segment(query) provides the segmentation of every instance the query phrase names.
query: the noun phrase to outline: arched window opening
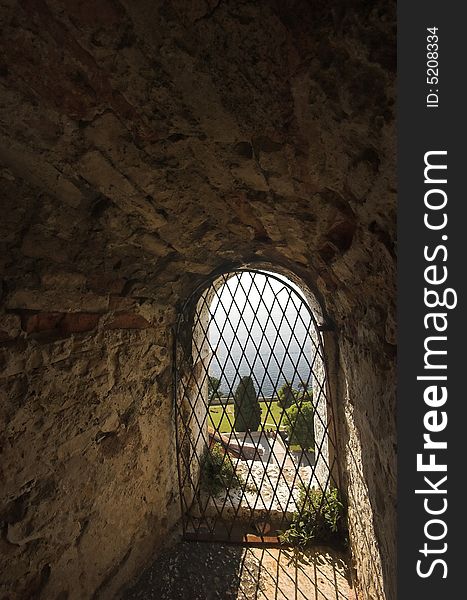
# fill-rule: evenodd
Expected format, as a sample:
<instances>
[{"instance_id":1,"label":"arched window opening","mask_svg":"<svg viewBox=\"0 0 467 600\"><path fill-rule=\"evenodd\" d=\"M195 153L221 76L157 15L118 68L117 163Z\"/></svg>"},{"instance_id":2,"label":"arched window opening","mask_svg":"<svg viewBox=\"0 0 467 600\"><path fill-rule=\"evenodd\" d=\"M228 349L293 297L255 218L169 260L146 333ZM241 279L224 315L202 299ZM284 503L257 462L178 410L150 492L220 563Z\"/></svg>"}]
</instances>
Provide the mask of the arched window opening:
<instances>
[{"instance_id":1,"label":"arched window opening","mask_svg":"<svg viewBox=\"0 0 467 600\"><path fill-rule=\"evenodd\" d=\"M339 506L336 443L324 352L320 330L309 304L299 288L282 276L264 271L238 270L221 276L209 285L196 302L188 303L180 322L178 336L181 340L183 326L191 330L184 344L178 344L175 395L178 468L185 538L243 542L274 541L282 534L282 541L302 543L300 535L295 539L294 527L306 519L313 521L315 529L325 526L331 512ZM335 524L327 524L330 536L345 524L343 514L334 512Z\"/></svg>"}]
</instances>

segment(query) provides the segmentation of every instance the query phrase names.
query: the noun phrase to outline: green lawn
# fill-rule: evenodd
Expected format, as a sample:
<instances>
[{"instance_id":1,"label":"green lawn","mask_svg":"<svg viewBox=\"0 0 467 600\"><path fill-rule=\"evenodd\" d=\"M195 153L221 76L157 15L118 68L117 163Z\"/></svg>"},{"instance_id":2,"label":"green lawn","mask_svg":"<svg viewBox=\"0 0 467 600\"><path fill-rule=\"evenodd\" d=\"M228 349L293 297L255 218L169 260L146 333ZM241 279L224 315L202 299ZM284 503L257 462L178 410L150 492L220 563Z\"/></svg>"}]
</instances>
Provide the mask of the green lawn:
<instances>
[{"instance_id":1,"label":"green lawn","mask_svg":"<svg viewBox=\"0 0 467 600\"><path fill-rule=\"evenodd\" d=\"M211 406L209 409L209 416L208 425L212 427L222 433L231 432L234 418L233 411L233 405L228 405L225 409L224 413L224 406Z\"/></svg>"},{"instance_id":2,"label":"green lawn","mask_svg":"<svg viewBox=\"0 0 467 600\"><path fill-rule=\"evenodd\" d=\"M224 413L224 407L220 406L211 406L209 410L210 416L208 424L222 433L226 433L232 430L234 419L234 409L233 404L228 404ZM282 412L282 409L278 407L276 401L271 402L261 402L262 414L262 423L265 428L276 429ZM285 424L285 420L283 417L281 424L281 429L283 429Z\"/></svg>"}]
</instances>

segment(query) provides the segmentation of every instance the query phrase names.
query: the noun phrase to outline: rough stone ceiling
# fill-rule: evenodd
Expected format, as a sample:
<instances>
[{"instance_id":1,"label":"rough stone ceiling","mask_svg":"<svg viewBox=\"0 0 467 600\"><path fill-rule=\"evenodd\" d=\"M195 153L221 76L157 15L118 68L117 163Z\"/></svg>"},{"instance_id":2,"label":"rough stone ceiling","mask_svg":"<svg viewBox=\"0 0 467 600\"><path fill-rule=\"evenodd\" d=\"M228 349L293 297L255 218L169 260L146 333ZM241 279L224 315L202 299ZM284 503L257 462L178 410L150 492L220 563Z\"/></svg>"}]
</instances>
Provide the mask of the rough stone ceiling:
<instances>
[{"instance_id":1,"label":"rough stone ceiling","mask_svg":"<svg viewBox=\"0 0 467 600\"><path fill-rule=\"evenodd\" d=\"M50 262L59 270L118 274L125 282L125 295L152 298L162 293L161 281L174 283L200 276L222 265L257 258L312 273L312 280L334 317L339 320L357 309L363 293L380 305L383 287L389 300L393 283L394 197L393 174L394 79L392 5L355 3L329 6L323 2L127 2L39 2L26 0L7 9L1 109L3 146L2 159L14 175L2 180L14 199L19 183L30 201L18 207L11 201L6 219L11 232L9 240L28 261L37 278L43 265ZM392 323L387 322L387 338L392 343ZM185 282L177 293L183 295L190 286ZM41 188L40 202L34 188Z\"/></svg>"}]
</instances>

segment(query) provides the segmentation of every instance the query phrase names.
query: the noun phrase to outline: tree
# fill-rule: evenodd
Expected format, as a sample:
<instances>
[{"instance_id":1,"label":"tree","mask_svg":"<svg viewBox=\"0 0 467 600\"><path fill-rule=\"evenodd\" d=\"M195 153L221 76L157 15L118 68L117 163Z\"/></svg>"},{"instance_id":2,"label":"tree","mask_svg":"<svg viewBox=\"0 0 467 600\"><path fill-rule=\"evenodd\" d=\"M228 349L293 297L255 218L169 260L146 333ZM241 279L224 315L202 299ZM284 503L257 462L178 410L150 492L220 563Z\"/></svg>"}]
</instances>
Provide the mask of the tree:
<instances>
[{"instance_id":1,"label":"tree","mask_svg":"<svg viewBox=\"0 0 467 600\"><path fill-rule=\"evenodd\" d=\"M261 421L261 407L257 397L253 382L250 376L246 376L241 378L234 395L234 431L243 432L248 430L257 431Z\"/></svg>"},{"instance_id":2,"label":"tree","mask_svg":"<svg viewBox=\"0 0 467 600\"><path fill-rule=\"evenodd\" d=\"M290 444L300 446L305 450L314 450L314 412L312 403L308 401L303 401L300 405L296 404L287 409L286 414L285 423Z\"/></svg>"},{"instance_id":3,"label":"tree","mask_svg":"<svg viewBox=\"0 0 467 600\"><path fill-rule=\"evenodd\" d=\"M209 375L208 378L208 398L210 402L214 399L219 398L221 393L220 386L220 379L214 376Z\"/></svg>"},{"instance_id":4,"label":"tree","mask_svg":"<svg viewBox=\"0 0 467 600\"><path fill-rule=\"evenodd\" d=\"M278 391L278 396L277 405L284 410L289 408L295 401L297 392L292 386L290 382L286 381L281 387Z\"/></svg>"},{"instance_id":5,"label":"tree","mask_svg":"<svg viewBox=\"0 0 467 600\"><path fill-rule=\"evenodd\" d=\"M299 389L296 393L296 399L298 403L302 402L303 401L307 401L312 402L313 398L313 392L311 388L307 383L302 382L298 385Z\"/></svg>"}]
</instances>

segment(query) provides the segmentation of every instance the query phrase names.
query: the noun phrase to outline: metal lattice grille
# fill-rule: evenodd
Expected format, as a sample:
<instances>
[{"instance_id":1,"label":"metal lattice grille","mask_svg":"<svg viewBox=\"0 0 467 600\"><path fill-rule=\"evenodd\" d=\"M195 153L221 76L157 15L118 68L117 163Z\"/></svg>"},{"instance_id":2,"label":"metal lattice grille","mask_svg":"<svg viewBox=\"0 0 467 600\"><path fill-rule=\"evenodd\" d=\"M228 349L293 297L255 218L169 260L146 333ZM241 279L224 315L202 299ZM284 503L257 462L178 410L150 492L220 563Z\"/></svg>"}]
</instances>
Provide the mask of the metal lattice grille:
<instances>
[{"instance_id":1,"label":"metal lattice grille","mask_svg":"<svg viewBox=\"0 0 467 600\"><path fill-rule=\"evenodd\" d=\"M294 285L273 274L254 271L237 271L218 278L200 297L193 316L185 313L183 322L192 336L177 348L176 405L178 467L185 537L193 539L208 539L228 541L271 541L303 507L303 497L309 498L316 511L323 511L328 491L336 485L336 455L327 390L325 363L319 329L308 304Z\"/></svg>"}]
</instances>

